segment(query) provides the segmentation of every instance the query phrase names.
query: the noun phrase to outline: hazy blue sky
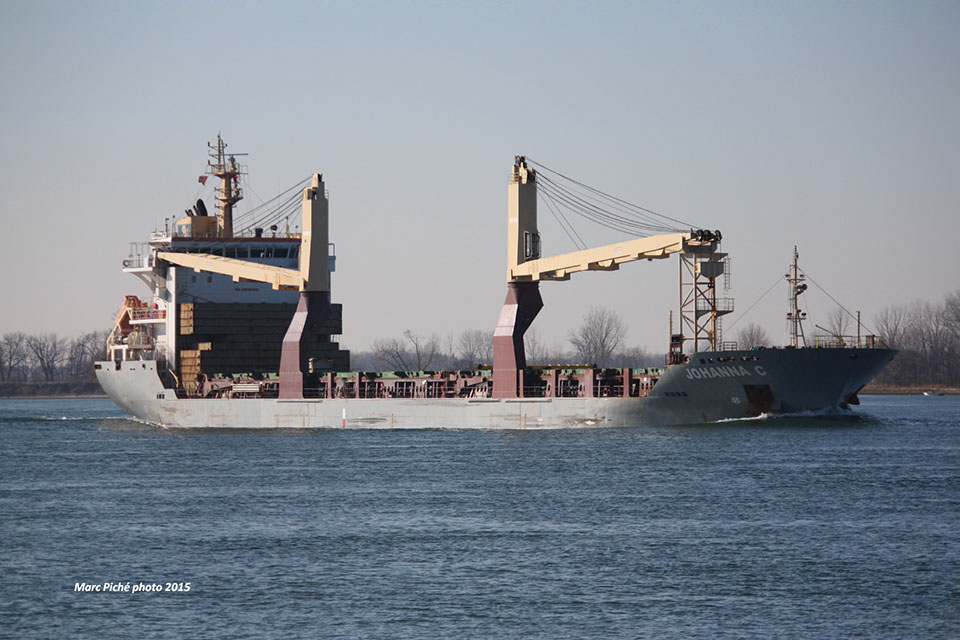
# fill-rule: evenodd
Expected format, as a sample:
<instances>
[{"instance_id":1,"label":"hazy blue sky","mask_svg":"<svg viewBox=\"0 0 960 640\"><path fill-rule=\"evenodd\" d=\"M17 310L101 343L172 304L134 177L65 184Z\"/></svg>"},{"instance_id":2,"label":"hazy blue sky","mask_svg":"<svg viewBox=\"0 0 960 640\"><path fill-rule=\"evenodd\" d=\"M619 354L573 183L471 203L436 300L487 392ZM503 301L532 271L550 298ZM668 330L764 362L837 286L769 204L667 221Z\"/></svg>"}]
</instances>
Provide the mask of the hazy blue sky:
<instances>
[{"instance_id":1,"label":"hazy blue sky","mask_svg":"<svg viewBox=\"0 0 960 640\"><path fill-rule=\"evenodd\" d=\"M506 180L514 154L524 154L625 199L724 233L724 249L733 255L733 294L743 311L784 273L795 243L805 269L851 310L862 309L868 322L883 305L935 299L960 286L957 243L960 238L960 2L161 2L49 2L0 0L0 267L0 331L55 331L66 334L108 327L124 293L146 294L146 287L120 270L129 242L146 240L151 229L193 202L206 161L206 143L222 131L233 151L250 153L248 207L318 170L324 173L331 196L331 235L339 255L333 295L345 308L344 346L364 350L375 337L493 327L505 292ZM631 326L627 341L663 351L666 343L668 309L676 306L676 258L541 285L546 306L534 326L548 343L561 343L588 305L604 305L621 313ZM745 320L762 324L777 341L783 340L787 285L780 284ZM545 254L574 249L550 216L540 213ZM811 293L806 307L821 324L834 303Z\"/></svg>"}]
</instances>

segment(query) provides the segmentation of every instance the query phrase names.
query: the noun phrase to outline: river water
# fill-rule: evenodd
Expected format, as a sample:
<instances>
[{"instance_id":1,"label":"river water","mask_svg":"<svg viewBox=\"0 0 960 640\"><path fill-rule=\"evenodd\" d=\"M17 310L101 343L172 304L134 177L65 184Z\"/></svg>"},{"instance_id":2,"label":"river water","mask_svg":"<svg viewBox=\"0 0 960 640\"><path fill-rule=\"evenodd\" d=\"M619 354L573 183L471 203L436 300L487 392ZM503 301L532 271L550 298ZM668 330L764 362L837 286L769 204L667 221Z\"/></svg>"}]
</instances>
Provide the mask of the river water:
<instances>
[{"instance_id":1,"label":"river water","mask_svg":"<svg viewBox=\"0 0 960 640\"><path fill-rule=\"evenodd\" d=\"M0 400L0 637L33 638L104 636L334 638L960 638L960 397L866 397L855 415L796 417L689 426L557 431L170 431L130 421L109 399Z\"/></svg>"}]
</instances>

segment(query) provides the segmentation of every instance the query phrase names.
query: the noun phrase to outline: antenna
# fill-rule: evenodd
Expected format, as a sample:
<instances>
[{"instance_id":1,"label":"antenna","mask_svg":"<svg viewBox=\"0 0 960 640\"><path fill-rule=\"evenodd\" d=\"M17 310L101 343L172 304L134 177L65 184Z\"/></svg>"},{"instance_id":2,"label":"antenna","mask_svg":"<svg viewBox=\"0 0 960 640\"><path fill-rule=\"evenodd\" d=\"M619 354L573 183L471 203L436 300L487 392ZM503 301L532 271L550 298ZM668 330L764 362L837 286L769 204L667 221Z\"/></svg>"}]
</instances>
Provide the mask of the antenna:
<instances>
[{"instance_id":1,"label":"antenna","mask_svg":"<svg viewBox=\"0 0 960 640\"><path fill-rule=\"evenodd\" d=\"M805 348L806 342L802 322L806 317L806 313L801 310L798 305L798 297L807 290L806 277L798 271L798 253L796 245L794 249L793 260L786 275L789 288L789 310L787 314L791 339L791 346L798 349L801 340Z\"/></svg>"},{"instance_id":2,"label":"antenna","mask_svg":"<svg viewBox=\"0 0 960 640\"><path fill-rule=\"evenodd\" d=\"M217 197L218 203L218 235L223 238L233 238L233 206L244 197L239 182L239 176L244 173L242 168L236 161L236 156L248 155L244 153L233 153L228 156L226 152L227 145L223 140L221 135L218 131L216 147L208 142L209 155L213 159L208 162L208 174L220 178L221 182Z\"/></svg>"}]
</instances>

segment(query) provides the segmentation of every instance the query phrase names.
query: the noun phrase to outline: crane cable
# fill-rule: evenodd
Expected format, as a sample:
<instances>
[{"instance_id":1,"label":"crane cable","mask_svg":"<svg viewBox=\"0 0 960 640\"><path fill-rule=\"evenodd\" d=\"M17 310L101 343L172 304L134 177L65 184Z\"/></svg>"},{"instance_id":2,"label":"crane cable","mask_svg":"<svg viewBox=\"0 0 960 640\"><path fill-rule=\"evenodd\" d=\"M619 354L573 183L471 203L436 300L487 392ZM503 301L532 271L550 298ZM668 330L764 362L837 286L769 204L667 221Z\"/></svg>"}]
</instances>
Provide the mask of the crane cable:
<instances>
[{"instance_id":1,"label":"crane cable","mask_svg":"<svg viewBox=\"0 0 960 640\"><path fill-rule=\"evenodd\" d=\"M560 209L547 193L538 191L538 195L544 202L568 237L577 249L582 250L587 248L587 246L571 223L569 222Z\"/></svg>"},{"instance_id":2,"label":"crane cable","mask_svg":"<svg viewBox=\"0 0 960 640\"><path fill-rule=\"evenodd\" d=\"M294 212L299 201L299 192L294 192L284 201L278 205L276 209L269 210L259 217L253 220L249 220L249 216L245 216L243 221L239 227L242 230L248 230L251 228L258 227L279 221L289 216Z\"/></svg>"},{"instance_id":3,"label":"crane cable","mask_svg":"<svg viewBox=\"0 0 960 640\"><path fill-rule=\"evenodd\" d=\"M642 222L630 219L585 200L580 196L555 183L545 176L543 176L540 183L542 190L549 193L555 198L566 205L569 210L594 223L621 232L641 236L645 236L652 232L662 233L681 230L653 223L647 219Z\"/></svg>"},{"instance_id":4,"label":"crane cable","mask_svg":"<svg viewBox=\"0 0 960 640\"><path fill-rule=\"evenodd\" d=\"M697 226L666 215L619 198L583 183L532 159L527 157L527 162L541 170L555 175L592 193L605 199L626 207L628 212L632 215L645 218L650 221L650 216L676 223L684 228L692 228ZM643 212L650 215L644 216L638 212Z\"/></svg>"},{"instance_id":5,"label":"crane cable","mask_svg":"<svg viewBox=\"0 0 960 640\"><path fill-rule=\"evenodd\" d=\"M672 230L675 228L664 225L654 217L636 212L615 204L609 209L605 209L604 206L610 207L610 204L591 202L587 200L590 196L583 194L579 194L544 175L541 180L546 188L558 191L566 196L573 202L574 206L579 208L589 215L596 214L608 220L622 224L657 230ZM626 214L629 218L619 214Z\"/></svg>"},{"instance_id":6,"label":"crane cable","mask_svg":"<svg viewBox=\"0 0 960 640\"><path fill-rule=\"evenodd\" d=\"M307 177L281 192L274 197L269 199L237 216L235 221L243 221L254 215L262 209L285 196L291 192L303 186L310 178ZM278 206L278 208L282 207L289 199L289 198L283 202L285 203ZM249 189L249 182L247 179L247 186ZM254 193L259 199L259 194Z\"/></svg>"}]
</instances>

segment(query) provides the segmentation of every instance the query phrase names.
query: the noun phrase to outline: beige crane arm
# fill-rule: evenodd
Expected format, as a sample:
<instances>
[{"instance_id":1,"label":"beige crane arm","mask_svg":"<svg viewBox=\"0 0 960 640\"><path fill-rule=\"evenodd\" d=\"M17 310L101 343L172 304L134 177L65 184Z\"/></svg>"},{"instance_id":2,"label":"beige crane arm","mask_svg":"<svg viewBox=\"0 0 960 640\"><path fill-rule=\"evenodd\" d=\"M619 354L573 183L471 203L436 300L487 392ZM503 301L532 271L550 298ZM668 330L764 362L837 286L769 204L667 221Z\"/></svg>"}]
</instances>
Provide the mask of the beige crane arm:
<instances>
[{"instance_id":1,"label":"beige crane arm","mask_svg":"<svg viewBox=\"0 0 960 640\"><path fill-rule=\"evenodd\" d=\"M694 240L690 233L676 233L652 236L554 256L530 260L517 265L510 265L510 281L563 280L568 280L572 273L591 270L611 271L619 269L620 264L643 259L664 259L675 253L683 253L693 250L711 251L712 242Z\"/></svg>"},{"instance_id":2,"label":"beige crane arm","mask_svg":"<svg viewBox=\"0 0 960 640\"><path fill-rule=\"evenodd\" d=\"M610 271L619 269L619 264L644 259L664 259L675 253L715 254L719 246L720 233L700 230L651 236L549 257L540 257L540 236L537 224L537 172L528 166L524 156L516 156L508 187L507 282L512 283L546 280L568 280L572 273L591 270Z\"/></svg>"},{"instance_id":3,"label":"beige crane arm","mask_svg":"<svg viewBox=\"0 0 960 640\"><path fill-rule=\"evenodd\" d=\"M328 203L321 174L314 174L310 185L303 190L302 203L302 226L299 269L290 269L244 260L211 255L174 252L158 252L157 257L173 264L191 268L198 272L206 272L231 276L236 281L247 281L269 283L275 289L290 289L302 291L330 291L330 271L327 252L328 240Z\"/></svg>"},{"instance_id":4,"label":"beige crane arm","mask_svg":"<svg viewBox=\"0 0 960 640\"><path fill-rule=\"evenodd\" d=\"M298 270L284 268L237 259L211 255L170 252L158 252L158 258L177 265L190 268L196 271L231 276L235 282L247 281L252 282L261 282L271 284L274 289L287 289L300 290L304 283Z\"/></svg>"}]
</instances>

